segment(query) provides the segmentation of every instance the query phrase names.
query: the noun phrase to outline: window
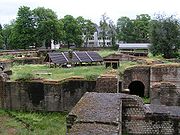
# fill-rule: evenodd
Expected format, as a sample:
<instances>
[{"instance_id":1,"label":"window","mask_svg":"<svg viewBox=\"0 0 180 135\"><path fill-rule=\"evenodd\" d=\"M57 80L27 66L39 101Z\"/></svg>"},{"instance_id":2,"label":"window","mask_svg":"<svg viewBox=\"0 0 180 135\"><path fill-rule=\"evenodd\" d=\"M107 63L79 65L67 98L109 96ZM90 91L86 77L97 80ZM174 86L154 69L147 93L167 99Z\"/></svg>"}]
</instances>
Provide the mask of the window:
<instances>
[{"instance_id":1,"label":"window","mask_svg":"<svg viewBox=\"0 0 180 135\"><path fill-rule=\"evenodd\" d=\"M94 37L93 36L88 39L90 40L94 40Z\"/></svg>"},{"instance_id":2,"label":"window","mask_svg":"<svg viewBox=\"0 0 180 135\"><path fill-rule=\"evenodd\" d=\"M89 45L94 45L94 42L89 42Z\"/></svg>"}]
</instances>

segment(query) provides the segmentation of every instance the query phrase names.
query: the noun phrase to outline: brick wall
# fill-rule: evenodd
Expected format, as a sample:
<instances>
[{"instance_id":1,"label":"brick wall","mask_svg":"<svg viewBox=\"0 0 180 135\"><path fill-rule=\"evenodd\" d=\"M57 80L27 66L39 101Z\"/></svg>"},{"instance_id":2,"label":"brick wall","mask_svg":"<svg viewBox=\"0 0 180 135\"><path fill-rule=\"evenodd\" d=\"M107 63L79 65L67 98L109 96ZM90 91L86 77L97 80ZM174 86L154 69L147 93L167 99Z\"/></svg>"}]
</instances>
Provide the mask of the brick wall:
<instances>
[{"instance_id":1,"label":"brick wall","mask_svg":"<svg viewBox=\"0 0 180 135\"><path fill-rule=\"evenodd\" d=\"M156 65L151 67L151 85L155 84L153 83L163 82L167 82L174 83L179 91L180 91L180 64L174 64L166 65L168 64L164 65L166 64L162 65Z\"/></svg>"},{"instance_id":2,"label":"brick wall","mask_svg":"<svg viewBox=\"0 0 180 135\"><path fill-rule=\"evenodd\" d=\"M32 110L49 111L70 111L80 99L83 95L85 92L90 91L88 92L94 91L96 82L95 81L75 80L68 80L70 81L62 82L13 82L7 81L9 82L4 82L5 87L4 88L4 102L3 104L6 109L20 110L24 110L28 111Z\"/></svg>"},{"instance_id":3,"label":"brick wall","mask_svg":"<svg viewBox=\"0 0 180 135\"><path fill-rule=\"evenodd\" d=\"M85 93L81 99L71 111L67 118L67 135L76 135L97 134L101 134L106 135L104 134L122 135L126 134L135 135L178 135L180 132L180 127L179 129L180 121L179 122L180 114L180 106L173 106L151 105L145 105L140 97L119 93L98 93L92 92L94 93Z\"/></svg>"},{"instance_id":4,"label":"brick wall","mask_svg":"<svg viewBox=\"0 0 180 135\"><path fill-rule=\"evenodd\" d=\"M103 76L99 76L96 82L96 90L94 91L101 93L117 93L119 90L119 77L116 75L101 75Z\"/></svg>"},{"instance_id":5,"label":"brick wall","mask_svg":"<svg viewBox=\"0 0 180 135\"><path fill-rule=\"evenodd\" d=\"M175 84L166 82L160 82L162 83L157 83L152 86L151 89L151 97L150 95L151 100L151 104L161 105L172 106L180 106L180 94Z\"/></svg>"},{"instance_id":6,"label":"brick wall","mask_svg":"<svg viewBox=\"0 0 180 135\"><path fill-rule=\"evenodd\" d=\"M150 66L136 66L126 69L123 75L123 89L128 89L128 88L131 83L131 82L135 81L139 81L143 83L145 87L144 90L144 96L149 96L150 82Z\"/></svg>"}]
</instances>

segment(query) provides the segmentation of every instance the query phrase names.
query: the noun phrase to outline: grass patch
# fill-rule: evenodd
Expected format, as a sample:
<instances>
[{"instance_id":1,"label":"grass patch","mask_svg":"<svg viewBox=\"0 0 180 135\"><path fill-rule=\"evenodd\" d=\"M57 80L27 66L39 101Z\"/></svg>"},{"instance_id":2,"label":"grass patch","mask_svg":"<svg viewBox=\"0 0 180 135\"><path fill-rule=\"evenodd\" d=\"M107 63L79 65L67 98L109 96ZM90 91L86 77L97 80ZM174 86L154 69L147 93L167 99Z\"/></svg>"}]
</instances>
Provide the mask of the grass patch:
<instances>
[{"instance_id":1,"label":"grass patch","mask_svg":"<svg viewBox=\"0 0 180 135\"><path fill-rule=\"evenodd\" d=\"M42 78L50 80L62 80L66 78L72 77L73 76L77 76L82 77L89 80L93 80L95 79L101 74L105 73L108 69L104 68L106 67L102 65L100 66L86 66L82 67L64 68L50 68L46 65L31 65L27 64L29 65L16 65L12 67L13 76L12 74L11 79L12 80L18 80L20 75L20 77L21 79L23 75L25 72L27 76L24 77L25 78L27 77L27 79L31 73L33 76L33 78ZM37 73L42 73L43 71L43 74L39 74ZM30 75L30 77L32 76Z\"/></svg>"},{"instance_id":2,"label":"grass patch","mask_svg":"<svg viewBox=\"0 0 180 135\"><path fill-rule=\"evenodd\" d=\"M32 73L22 72L21 74L17 74L17 76L16 80L21 81L28 81L34 78L34 75Z\"/></svg>"},{"instance_id":3,"label":"grass patch","mask_svg":"<svg viewBox=\"0 0 180 135\"><path fill-rule=\"evenodd\" d=\"M105 57L111 54L113 54L117 52L118 51L112 50L108 49L110 50L106 50L98 51L98 53L101 57Z\"/></svg>"},{"instance_id":4,"label":"grass patch","mask_svg":"<svg viewBox=\"0 0 180 135\"><path fill-rule=\"evenodd\" d=\"M0 134L3 135L13 135L11 134L18 135L52 135L50 134L57 135L65 135L66 133L66 118L67 114L65 113L59 113L55 112L51 113L46 113L28 112L10 111L7 112L3 110L0 110L0 119L1 123L0 128ZM26 127L24 123L25 123L30 126L28 127Z\"/></svg>"}]
</instances>

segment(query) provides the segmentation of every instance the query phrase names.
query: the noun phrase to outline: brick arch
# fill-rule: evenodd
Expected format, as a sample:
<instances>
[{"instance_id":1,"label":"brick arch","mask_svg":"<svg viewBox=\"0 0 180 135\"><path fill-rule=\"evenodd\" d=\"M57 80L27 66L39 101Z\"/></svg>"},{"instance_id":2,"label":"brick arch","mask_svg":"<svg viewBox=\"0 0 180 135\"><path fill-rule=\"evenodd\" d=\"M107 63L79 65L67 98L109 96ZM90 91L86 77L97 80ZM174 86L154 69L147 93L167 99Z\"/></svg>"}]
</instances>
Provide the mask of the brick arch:
<instances>
[{"instance_id":1,"label":"brick arch","mask_svg":"<svg viewBox=\"0 0 180 135\"><path fill-rule=\"evenodd\" d=\"M128 89L129 85L134 81L139 81L143 83L144 85L144 96L149 96L150 86L150 66L135 66L130 68L129 68L124 71L123 78L123 89Z\"/></svg>"},{"instance_id":2,"label":"brick arch","mask_svg":"<svg viewBox=\"0 0 180 135\"><path fill-rule=\"evenodd\" d=\"M141 81L136 81L138 80L134 81L133 81L129 84L128 89L130 90L130 94L135 95L139 95L137 96L143 97L144 96L144 92L145 86Z\"/></svg>"}]
</instances>

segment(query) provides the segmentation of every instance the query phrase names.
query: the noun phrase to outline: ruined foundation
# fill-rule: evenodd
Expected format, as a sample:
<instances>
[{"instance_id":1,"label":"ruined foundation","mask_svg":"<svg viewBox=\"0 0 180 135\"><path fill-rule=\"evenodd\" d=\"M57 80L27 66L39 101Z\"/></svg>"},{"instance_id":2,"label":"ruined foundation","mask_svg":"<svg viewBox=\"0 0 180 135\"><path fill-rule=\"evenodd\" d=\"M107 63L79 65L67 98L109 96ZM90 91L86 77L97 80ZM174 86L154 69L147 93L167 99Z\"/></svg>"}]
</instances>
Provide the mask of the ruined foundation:
<instances>
[{"instance_id":1,"label":"ruined foundation","mask_svg":"<svg viewBox=\"0 0 180 135\"><path fill-rule=\"evenodd\" d=\"M144 105L140 97L125 94L103 93L86 93L68 115L67 122L68 135L95 135L93 134L104 135L106 134L111 135L121 135L125 134L136 135L161 135L159 134L168 135L176 135L180 134L180 107L176 106L170 106L172 107L157 105Z\"/></svg>"}]
</instances>

